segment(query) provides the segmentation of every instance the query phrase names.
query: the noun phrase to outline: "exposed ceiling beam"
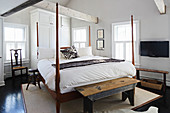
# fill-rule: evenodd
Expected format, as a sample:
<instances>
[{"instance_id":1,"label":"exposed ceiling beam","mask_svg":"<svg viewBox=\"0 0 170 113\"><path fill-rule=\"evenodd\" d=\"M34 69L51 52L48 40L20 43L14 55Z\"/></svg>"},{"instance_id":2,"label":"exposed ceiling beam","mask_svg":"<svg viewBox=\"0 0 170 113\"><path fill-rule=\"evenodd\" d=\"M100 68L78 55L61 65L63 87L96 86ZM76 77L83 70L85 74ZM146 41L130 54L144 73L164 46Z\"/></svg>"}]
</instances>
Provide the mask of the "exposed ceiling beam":
<instances>
[{"instance_id":1,"label":"exposed ceiling beam","mask_svg":"<svg viewBox=\"0 0 170 113\"><path fill-rule=\"evenodd\" d=\"M91 15L80 12L66 7L59 5L59 14L67 16L81 20L94 23L97 24L98 22L98 17L91 16ZM56 12L55 9L56 11L55 7L55 3L50 2L46 1L43 1L39 3L34 5L34 7L44 9L52 12Z\"/></svg>"},{"instance_id":2,"label":"exposed ceiling beam","mask_svg":"<svg viewBox=\"0 0 170 113\"><path fill-rule=\"evenodd\" d=\"M162 14L166 14L166 6L164 2L164 0L154 0L157 7L161 15Z\"/></svg>"},{"instance_id":3,"label":"exposed ceiling beam","mask_svg":"<svg viewBox=\"0 0 170 113\"><path fill-rule=\"evenodd\" d=\"M21 10L28 7L33 5L43 0L29 0L20 5L2 14L1 15L1 16L6 17Z\"/></svg>"},{"instance_id":4,"label":"exposed ceiling beam","mask_svg":"<svg viewBox=\"0 0 170 113\"><path fill-rule=\"evenodd\" d=\"M71 9L63 6L59 6L59 13L63 15L78 19L83 20L88 22L92 22L96 24L98 23L98 18L84 13Z\"/></svg>"}]
</instances>

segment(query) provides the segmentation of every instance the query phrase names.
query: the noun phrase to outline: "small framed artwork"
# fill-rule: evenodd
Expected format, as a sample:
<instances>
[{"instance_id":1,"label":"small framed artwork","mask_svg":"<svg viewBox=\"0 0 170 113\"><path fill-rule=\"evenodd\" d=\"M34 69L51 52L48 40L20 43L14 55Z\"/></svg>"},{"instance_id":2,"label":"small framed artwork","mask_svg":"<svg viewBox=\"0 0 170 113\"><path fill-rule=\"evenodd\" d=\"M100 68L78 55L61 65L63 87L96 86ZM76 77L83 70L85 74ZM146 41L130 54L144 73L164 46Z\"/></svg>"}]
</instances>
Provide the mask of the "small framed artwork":
<instances>
[{"instance_id":1,"label":"small framed artwork","mask_svg":"<svg viewBox=\"0 0 170 113\"><path fill-rule=\"evenodd\" d=\"M100 39L104 38L104 29L98 29L97 32L97 37Z\"/></svg>"},{"instance_id":2,"label":"small framed artwork","mask_svg":"<svg viewBox=\"0 0 170 113\"><path fill-rule=\"evenodd\" d=\"M104 50L104 40L102 40L98 39L96 42L96 49L99 50Z\"/></svg>"}]
</instances>

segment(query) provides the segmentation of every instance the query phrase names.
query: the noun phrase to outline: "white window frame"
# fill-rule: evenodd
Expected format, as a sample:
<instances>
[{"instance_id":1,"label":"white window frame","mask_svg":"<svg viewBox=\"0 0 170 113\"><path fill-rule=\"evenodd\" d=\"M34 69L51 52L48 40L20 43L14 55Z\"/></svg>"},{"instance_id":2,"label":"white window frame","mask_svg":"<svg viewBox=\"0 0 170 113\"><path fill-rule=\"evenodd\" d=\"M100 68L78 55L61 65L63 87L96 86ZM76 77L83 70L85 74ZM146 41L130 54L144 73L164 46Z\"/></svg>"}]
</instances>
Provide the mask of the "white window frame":
<instances>
[{"instance_id":1,"label":"white window frame","mask_svg":"<svg viewBox=\"0 0 170 113\"><path fill-rule=\"evenodd\" d=\"M89 42L88 35L88 27L87 26L85 27L78 27L72 28L72 45L74 45L74 43L79 43L79 49L80 47L80 43L85 43L85 47L87 47L89 43L87 42ZM79 29L86 29L86 42L75 42L74 39L74 30L78 30Z\"/></svg>"},{"instance_id":2,"label":"white window frame","mask_svg":"<svg viewBox=\"0 0 170 113\"><path fill-rule=\"evenodd\" d=\"M21 28L25 28L25 35L26 41L19 41L22 42L20 43L25 42L25 59L24 57L23 61L29 61L29 26L27 25L22 24L10 23L5 22L3 27L5 28L6 27L14 27L18 28L16 27L20 28L23 27ZM11 60L6 60L6 47L5 34L5 30L2 31L4 32L3 35L4 39L3 37L3 44L4 42L3 46L4 50L3 48L4 52L4 56L3 54L4 62L5 63L9 63L10 61ZM15 41L11 41L12 43ZM10 42L9 40L8 43Z\"/></svg>"},{"instance_id":3,"label":"white window frame","mask_svg":"<svg viewBox=\"0 0 170 113\"><path fill-rule=\"evenodd\" d=\"M140 38L140 24L139 20L135 20L134 22L136 25L136 39L135 44L136 42L136 46L133 47L137 50L133 52L137 54L134 54L136 58L135 63L136 65L140 65L140 61L139 58L140 60L139 56L140 58L139 52ZM115 45L117 44L115 43L120 43L120 42L125 44L126 43L131 41L115 41L114 32L114 26L118 25L131 24L131 22L130 21L126 21L124 22L112 23L112 58L115 58L116 50L115 52L116 48ZM125 45L124 47L124 51L126 49ZM124 54L124 59L125 57L125 52Z\"/></svg>"}]
</instances>

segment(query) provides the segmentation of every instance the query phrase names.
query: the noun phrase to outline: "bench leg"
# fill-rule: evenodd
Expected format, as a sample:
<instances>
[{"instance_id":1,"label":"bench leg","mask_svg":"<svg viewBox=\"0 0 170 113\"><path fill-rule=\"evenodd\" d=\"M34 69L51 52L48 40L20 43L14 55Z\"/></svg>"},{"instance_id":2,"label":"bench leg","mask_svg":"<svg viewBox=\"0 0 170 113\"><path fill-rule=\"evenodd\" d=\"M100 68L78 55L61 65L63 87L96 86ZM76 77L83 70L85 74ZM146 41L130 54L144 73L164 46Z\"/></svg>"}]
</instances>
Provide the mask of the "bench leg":
<instances>
[{"instance_id":1,"label":"bench leg","mask_svg":"<svg viewBox=\"0 0 170 113\"><path fill-rule=\"evenodd\" d=\"M130 102L131 105L134 106L134 89L128 91L122 92L122 100L124 101L128 98Z\"/></svg>"},{"instance_id":2,"label":"bench leg","mask_svg":"<svg viewBox=\"0 0 170 113\"><path fill-rule=\"evenodd\" d=\"M84 113L93 113L93 101L91 101L88 97L84 97Z\"/></svg>"},{"instance_id":3,"label":"bench leg","mask_svg":"<svg viewBox=\"0 0 170 113\"><path fill-rule=\"evenodd\" d=\"M122 99L124 102L127 98L127 96L125 92L122 92Z\"/></svg>"}]
</instances>

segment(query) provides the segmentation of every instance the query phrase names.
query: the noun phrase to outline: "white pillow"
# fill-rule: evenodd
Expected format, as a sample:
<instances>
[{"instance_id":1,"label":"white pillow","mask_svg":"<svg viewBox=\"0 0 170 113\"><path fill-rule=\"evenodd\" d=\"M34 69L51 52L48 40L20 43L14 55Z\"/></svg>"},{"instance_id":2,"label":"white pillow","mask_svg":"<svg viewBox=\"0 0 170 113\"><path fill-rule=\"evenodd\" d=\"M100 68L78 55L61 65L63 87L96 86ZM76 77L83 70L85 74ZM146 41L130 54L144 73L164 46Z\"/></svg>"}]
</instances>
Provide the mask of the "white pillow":
<instances>
[{"instance_id":1,"label":"white pillow","mask_svg":"<svg viewBox=\"0 0 170 113\"><path fill-rule=\"evenodd\" d=\"M54 57L55 54L53 53L55 53L54 49L48 48L38 48L38 60L45 59L55 58Z\"/></svg>"},{"instance_id":2,"label":"white pillow","mask_svg":"<svg viewBox=\"0 0 170 113\"><path fill-rule=\"evenodd\" d=\"M64 60L65 59L61 51L59 54L59 58L60 60ZM56 61L56 53L54 56L54 61Z\"/></svg>"},{"instance_id":3,"label":"white pillow","mask_svg":"<svg viewBox=\"0 0 170 113\"><path fill-rule=\"evenodd\" d=\"M78 56L81 56L79 57L84 56L93 56L92 52L92 48L90 47L87 47L83 48L78 48L77 52L78 50Z\"/></svg>"}]
</instances>

